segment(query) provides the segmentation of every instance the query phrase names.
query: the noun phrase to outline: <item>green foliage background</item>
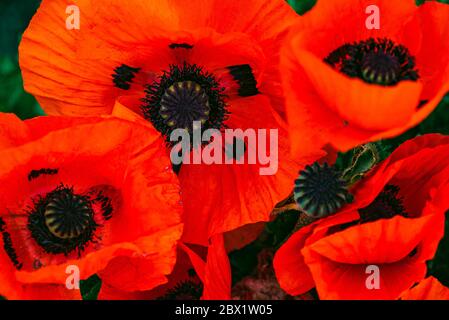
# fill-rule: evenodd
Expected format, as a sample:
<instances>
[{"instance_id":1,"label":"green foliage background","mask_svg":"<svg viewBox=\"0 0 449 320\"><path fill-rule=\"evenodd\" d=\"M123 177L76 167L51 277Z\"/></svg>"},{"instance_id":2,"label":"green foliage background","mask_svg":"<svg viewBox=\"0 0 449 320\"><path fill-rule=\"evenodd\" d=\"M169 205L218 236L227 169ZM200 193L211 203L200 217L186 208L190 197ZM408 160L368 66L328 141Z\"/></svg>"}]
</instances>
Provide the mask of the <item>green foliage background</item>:
<instances>
[{"instance_id":1,"label":"green foliage background","mask_svg":"<svg viewBox=\"0 0 449 320\"><path fill-rule=\"evenodd\" d=\"M17 114L20 118L24 119L44 114L34 98L23 90L22 78L18 64L18 46L22 34L39 5L40 0L1 0L0 3L0 112L9 112Z\"/></svg>"},{"instance_id":2,"label":"green foliage background","mask_svg":"<svg viewBox=\"0 0 449 320\"><path fill-rule=\"evenodd\" d=\"M39 5L40 0L0 0L0 112L9 112L17 114L22 120L44 114L34 98L23 90L22 78L18 64L18 55L17 51L21 36ZM275 249L280 246L285 239L291 232L297 220L297 212L286 211L277 220L267 225L265 230L257 240L241 250L231 253L230 257L233 270L234 283L253 272L257 264L257 256L263 248L271 247ZM449 96L447 96L431 116L422 123L399 137L389 140L379 142L378 144L386 155L393 151L397 146L406 140L422 134L437 132L449 135ZM447 286L449 286L449 221L446 225L446 236L441 243L435 259L429 263L429 273L435 276ZM95 299L102 282L98 277L94 276L85 281L82 289L85 299ZM286 0L298 13L302 15L312 8L317 0ZM422 4L425 0L416 0L417 4ZM449 0L440 0L440 2L449 3ZM435 54L449 54L445 52L438 52Z\"/></svg>"}]
</instances>

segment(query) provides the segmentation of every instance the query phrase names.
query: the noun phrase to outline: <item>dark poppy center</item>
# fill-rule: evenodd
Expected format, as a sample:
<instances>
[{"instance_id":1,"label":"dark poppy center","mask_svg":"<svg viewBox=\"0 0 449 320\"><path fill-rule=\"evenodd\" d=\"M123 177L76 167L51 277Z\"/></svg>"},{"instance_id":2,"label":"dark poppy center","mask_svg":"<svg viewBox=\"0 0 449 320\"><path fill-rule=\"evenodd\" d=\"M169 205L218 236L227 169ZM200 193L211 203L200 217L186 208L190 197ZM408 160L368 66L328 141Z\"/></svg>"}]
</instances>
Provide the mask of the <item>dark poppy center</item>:
<instances>
[{"instance_id":1,"label":"dark poppy center","mask_svg":"<svg viewBox=\"0 0 449 320\"><path fill-rule=\"evenodd\" d=\"M381 219L388 219L398 215L406 217L408 216L403 204L403 199L399 196L400 188L394 185L387 185L384 189L371 204L366 207L358 210L361 218L361 222L372 222Z\"/></svg>"},{"instance_id":2,"label":"dark poppy center","mask_svg":"<svg viewBox=\"0 0 449 320\"><path fill-rule=\"evenodd\" d=\"M406 211L403 204L403 199L399 196L400 188L394 185L387 185L371 204L366 207L358 210L360 217L360 219L340 225L333 226L329 230L328 235L345 230L351 227L365 223L374 222L383 219L388 219L397 216L409 217L409 215Z\"/></svg>"},{"instance_id":3,"label":"dark poppy center","mask_svg":"<svg viewBox=\"0 0 449 320\"><path fill-rule=\"evenodd\" d=\"M203 287L201 283L196 281L188 280L179 283L175 286L167 291L164 296L158 298L158 300L198 300L202 297L203 291Z\"/></svg>"},{"instance_id":4,"label":"dark poppy center","mask_svg":"<svg viewBox=\"0 0 449 320\"><path fill-rule=\"evenodd\" d=\"M214 76L201 68L195 65L185 63L182 65L171 65L169 70L164 72L158 79L146 87L146 96L143 100L144 104L142 108L145 118L151 121L156 129L165 135L167 141L170 142L170 134L176 129L185 129L192 133L195 123L200 122L202 131L209 129L222 129L228 113L226 109L225 97L223 93L224 89L217 81Z\"/></svg>"},{"instance_id":5,"label":"dark poppy center","mask_svg":"<svg viewBox=\"0 0 449 320\"><path fill-rule=\"evenodd\" d=\"M390 83L391 81L395 81L400 73L400 65L398 60L395 56L382 52L377 52L375 53L371 53L366 55L363 61L362 70L362 76L364 80L371 83L386 84Z\"/></svg>"},{"instance_id":6,"label":"dark poppy center","mask_svg":"<svg viewBox=\"0 0 449 320\"><path fill-rule=\"evenodd\" d=\"M312 165L307 167L299 173L299 177L295 180L294 197L296 202L302 211L315 218L320 218L334 213L345 204L351 201L351 196L347 189L345 181L341 178L341 174L333 167L329 166L327 163L321 164L316 162Z\"/></svg>"},{"instance_id":7,"label":"dark poppy center","mask_svg":"<svg viewBox=\"0 0 449 320\"><path fill-rule=\"evenodd\" d=\"M32 236L36 241L46 252L56 254L67 254L76 249L83 250L88 243L93 240L95 231L98 226L95 220L92 200L86 195L80 195L75 193L72 188L64 186L59 186L58 188L35 201L35 205L28 218L28 227Z\"/></svg>"},{"instance_id":8,"label":"dark poppy center","mask_svg":"<svg viewBox=\"0 0 449 320\"><path fill-rule=\"evenodd\" d=\"M51 196L48 203L45 208L44 215L45 219L45 223L49 231L56 237L63 239L73 239L79 237L93 222L93 211L87 198L79 195L74 194L71 190L66 189L62 189Z\"/></svg>"},{"instance_id":9,"label":"dark poppy center","mask_svg":"<svg viewBox=\"0 0 449 320\"><path fill-rule=\"evenodd\" d=\"M351 44L346 44L333 51L329 55L324 61L339 71L351 77L356 77L361 79L368 83L389 86L394 85L404 80L418 81L419 74L416 68L415 59L406 47L399 45L388 39L376 39L370 38L370 39Z\"/></svg>"},{"instance_id":10,"label":"dark poppy center","mask_svg":"<svg viewBox=\"0 0 449 320\"><path fill-rule=\"evenodd\" d=\"M209 118L210 110L209 98L203 88L199 84L192 81L183 81L181 82L176 82L167 89L161 99L159 113L167 126L180 128L191 129L192 125L194 121L199 121L203 124L205 124Z\"/></svg>"}]
</instances>

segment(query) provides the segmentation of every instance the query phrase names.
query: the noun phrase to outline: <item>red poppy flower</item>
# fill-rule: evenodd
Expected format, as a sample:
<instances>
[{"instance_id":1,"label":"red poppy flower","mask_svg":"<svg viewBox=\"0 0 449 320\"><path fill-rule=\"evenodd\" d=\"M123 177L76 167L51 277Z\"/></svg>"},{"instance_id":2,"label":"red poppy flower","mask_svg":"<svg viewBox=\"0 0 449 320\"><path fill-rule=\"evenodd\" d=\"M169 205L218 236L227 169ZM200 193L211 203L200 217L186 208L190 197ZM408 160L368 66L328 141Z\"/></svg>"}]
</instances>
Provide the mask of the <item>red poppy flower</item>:
<instances>
[{"instance_id":1,"label":"red poppy flower","mask_svg":"<svg viewBox=\"0 0 449 320\"><path fill-rule=\"evenodd\" d=\"M354 202L344 207L336 214L317 221L299 230L280 248L275 257L274 264L277 276L282 288L292 295L298 295L316 287L321 299L396 299L405 290L424 278L426 271L426 261L433 258L438 244L444 233L444 213L449 207L449 137L437 135L426 135L407 142L401 146L381 165L368 177L353 187ZM372 265L379 268L379 287L367 286L368 277L374 272Z\"/></svg>"},{"instance_id":2,"label":"red poppy flower","mask_svg":"<svg viewBox=\"0 0 449 320\"><path fill-rule=\"evenodd\" d=\"M118 0L80 1L76 4L80 10L80 30L67 30L66 20L72 20L66 12L68 4L65 0L44 0L25 33L20 48L20 62L27 90L36 96L48 114L97 114L110 113L117 97L135 95L145 97L144 88L152 85L159 86L163 72L173 77L171 68L183 70L185 61L201 79L197 79L205 91L209 91L204 83L200 83L206 73L210 73L210 90L225 90L223 94L231 96L230 105L234 99L255 96L260 92L270 97L281 94L277 66L279 58L279 47L287 29L297 18L296 13L282 0L212 1L192 0L187 7L184 1L178 0L172 1L164 0L150 3L144 0L125 2Z\"/></svg>"},{"instance_id":3,"label":"red poppy flower","mask_svg":"<svg viewBox=\"0 0 449 320\"><path fill-rule=\"evenodd\" d=\"M410 289L401 294L401 300L449 300L449 289L441 284L438 280L433 277L429 277Z\"/></svg>"},{"instance_id":4,"label":"red poppy flower","mask_svg":"<svg viewBox=\"0 0 449 320\"><path fill-rule=\"evenodd\" d=\"M197 300L201 299L210 300L230 300L231 278L230 267L222 235L211 238L211 244L208 248L196 246L195 248L190 248L184 244L180 243L178 247L178 258L174 270L168 277L168 282L150 291L128 292L116 289L110 285L103 286L98 299L109 300Z\"/></svg>"},{"instance_id":5,"label":"red poppy flower","mask_svg":"<svg viewBox=\"0 0 449 320\"><path fill-rule=\"evenodd\" d=\"M431 113L449 90L449 56L443 53L449 51L449 5L427 1L418 7L413 0L398 1L382 0L336 0L332 1L318 1L315 7L298 22L281 52L281 69L287 104L287 114L292 136L299 138L293 140L293 153L299 155L329 143L339 150L348 150L363 143L397 135L416 125ZM368 29L366 23L370 24L375 17L369 14L373 5L379 7L380 29Z\"/></svg>"},{"instance_id":6,"label":"red poppy flower","mask_svg":"<svg viewBox=\"0 0 449 320\"><path fill-rule=\"evenodd\" d=\"M146 128L121 119L92 117L86 118L44 117L23 122L11 115L1 115L0 164L0 295L10 299L59 299L80 298L80 290L67 290L66 285L68 265L78 267L81 280L97 273L103 274L106 283L115 279L114 286L124 290L148 290L167 282L167 275L171 273L176 261L176 245L182 233L181 210L178 180L170 169L170 160L161 150L160 141Z\"/></svg>"},{"instance_id":7,"label":"red poppy flower","mask_svg":"<svg viewBox=\"0 0 449 320\"><path fill-rule=\"evenodd\" d=\"M280 44L286 34L286 30L298 17L284 0L212 1L194 0L187 5L181 0L151 2L141 0L129 2L119 1L82 1L77 4L81 11L81 30L66 30L66 0L44 0L40 8L23 37L20 49L20 61L26 89L35 95L48 114L78 115L111 113L138 122L146 121L149 126L156 128L163 139L168 140L175 129L181 128L193 131L193 121L201 122L202 130L215 129L222 132L226 129L277 129L279 140L279 167L273 169L274 175L260 176L260 168L268 166L258 159L255 164L236 165L208 164L183 164L179 169L186 226L183 241L206 246L210 237L235 229L243 225L267 220L275 204L288 196L291 191L291 182L299 166L287 156L289 148L286 128L279 114L283 112L283 102L278 65ZM246 145L240 156L235 152L226 152L226 147L246 140L245 135L238 133L233 143L227 143L222 158L248 161L249 152L256 149ZM267 146L273 145L267 136Z\"/></svg>"}]
</instances>

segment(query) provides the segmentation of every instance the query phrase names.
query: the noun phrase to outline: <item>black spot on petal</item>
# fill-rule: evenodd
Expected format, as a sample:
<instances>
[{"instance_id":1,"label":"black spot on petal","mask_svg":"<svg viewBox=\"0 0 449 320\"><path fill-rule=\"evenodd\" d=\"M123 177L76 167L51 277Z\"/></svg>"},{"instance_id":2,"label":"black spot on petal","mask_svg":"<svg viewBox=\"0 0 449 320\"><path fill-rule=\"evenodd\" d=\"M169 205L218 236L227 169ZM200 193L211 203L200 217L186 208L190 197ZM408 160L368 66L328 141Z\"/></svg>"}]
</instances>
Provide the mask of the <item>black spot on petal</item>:
<instances>
[{"instance_id":1,"label":"black spot on petal","mask_svg":"<svg viewBox=\"0 0 449 320\"><path fill-rule=\"evenodd\" d=\"M141 68L134 68L124 64L122 64L122 65L114 69L114 74L112 75L113 79L113 82L116 87L124 90L128 90L130 89L130 85L135 77L135 74L139 72Z\"/></svg>"},{"instance_id":2,"label":"black spot on petal","mask_svg":"<svg viewBox=\"0 0 449 320\"><path fill-rule=\"evenodd\" d=\"M242 65L238 65L232 66L227 67L234 80L238 83L239 87L238 94L242 97L248 97L256 95L260 93L257 87L257 82L253 73L251 66L247 64Z\"/></svg>"},{"instance_id":3,"label":"black spot on petal","mask_svg":"<svg viewBox=\"0 0 449 320\"><path fill-rule=\"evenodd\" d=\"M193 49L194 46L187 43L171 43L169 46L170 49L179 49L177 48L186 49Z\"/></svg>"},{"instance_id":4,"label":"black spot on petal","mask_svg":"<svg viewBox=\"0 0 449 320\"><path fill-rule=\"evenodd\" d=\"M19 261L15 248L13 246L12 239L10 233L6 231L6 224L2 218L0 218L0 233L2 234L3 246L4 249L9 258L17 270L21 269L23 265Z\"/></svg>"},{"instance_id":5,"label":"black spot on petal","mask_svg":"<svg viewBox=\"0 0 449 320\"><path fill-rule=\"evenodd\" d=\"M58 174L59 169L43 168L42 169L36 170L32 170L28 175L28 181L31 181L38 178L43 175L54 175Z\"/></svg>"}]
</instances>

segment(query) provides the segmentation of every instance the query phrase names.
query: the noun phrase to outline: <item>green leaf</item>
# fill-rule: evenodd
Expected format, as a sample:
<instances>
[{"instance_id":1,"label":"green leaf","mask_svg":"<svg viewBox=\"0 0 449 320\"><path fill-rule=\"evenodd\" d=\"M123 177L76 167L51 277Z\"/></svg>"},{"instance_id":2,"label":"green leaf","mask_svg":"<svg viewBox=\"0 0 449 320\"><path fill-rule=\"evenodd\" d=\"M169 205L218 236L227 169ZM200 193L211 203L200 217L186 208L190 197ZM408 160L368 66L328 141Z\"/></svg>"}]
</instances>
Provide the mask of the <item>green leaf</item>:
<instances>
[{"instance_id":1,"label":"green leaf","mask_svg":"<svg viewBox=\"0 0 449 320\"><path fill-rule=\"evenodd\" d=\"M232 269L232 279L234 284L251 274L256 268L258 264L258 255L263 249L270 248L278 249L292 232L295 227L299 217L299 211L289 210L279 214L274 221L267 223L264 229L260 235L255 241L243 248L230 253L229 256Z\"/></svg>"},{"instance_id":2,"label":"green leaf","mask_svg":"<svg viewBox=\"0 0 449 320\"><path fill-rule=\"evenodd\" d=\"M424 2L428 1L432 1L430 0L416 0L416 3L418 6L424 4ZM437 0L437 1L442 3L449 4L449 0Z\"/></svg>"},{"instance_id":3,"label":"green leaf","mask_svg":"<svg viewBox=\"0 0 449 320\"><path fill-rule=\"evenodd\" d=\"M5 112L14 113L18 116L23 119L31 118L36 116L43 115L43 111L39 106L34 97L24 91L22 78L17 59L6 56L0 56L0 83L2 84L0 87L0 112Z\"/></svg>"},{"instance_id":4,"label":"green leaf","mask_svg":"<svg viewBox=\"0 0 449 320\"><path fill-rule=\"evenodd\" d=\"M385 152L384 147L379 143L369 143L355 148L345 153L340 153L336 162L336 167L342 174L343 179L347 181L348 185L352 185L360 179L385 157Z\"/></svg>"},{"instance_id":5,"label":"green leaf","mask_svg":"<svg viewBox=\"0 0 449 320\"><path fill-rule=\"evenodd\" d=\"M302 15L309 11L316 4L317 0L287 0L287 1L298 14ZM328 1L330 0L325 0Z\"/></svg>"},{"instance_id":6,"label":"green leaf","mask_svg":"<svg viewBox=\"0 0 449 320\"><path fill-rule=\"evenodd\" d=\"M428 263L428 274L438 279L445 286L449 287L449 212L446 212L446 218L445 235L439 244L437 252L433 260Z\"/></svg>"},{"instance_id":7,"label":"green leaf","mask_svg":"<svg viewBox=\"0 0 449 320\"><path fill-rule=\"evenodd\" d=\"M367 172L377 163L379 158L374 144L367 144L356 148L350 151L352 155L351 163L344 169L342 176L349 184L352 184L364 176L362 175Z\"/></svg>"},{"instance_id":8,"label":"green leaf","mask_svg":"<svg viewBox=\"0 0 449 320\"><path fill-rule=\"evenodd\" d=\"M288 210L278 215L278 216L274 221L267 223L265 231L269 236L267 245L274 248L278 248L285 242L286 238L290 235L296 224L299 218L300 212L293 210Z\"/></svg>"},{"instance_id":9,"label":"green leaf","mask_svg":"<svg viewBox=\"0 0 449 320\"><path fill-rule=\"evenodd\" d=\"M412 139L417 136L432 133L438 133L442 134L449 135L449 95L447 95L441 102L435 110L430 114L428 118L415 127L409 130L403 134L397 137L390 139L383 140L381 143L385 149L388 149L392 152L399 146L406 141Z\"/></svg>"},{"instance_id":10,"label":"green leaf","mask_svg":"<svg viewBox=\"0 0 449 320\"><path fill-rule=\"evenodd\" d=\"M0 3L0 55L6 55L13 57L17 55L17 50L21 35L28 25L30 20L39 6L41 0L2 0Z\"/></svg>"},{"instance_id":11,"label":"green leaf","mask_svg":"<svg viewBox=\"0 0 449 320\"><path fill-rule=\"evenodd\" d=\"M83 300L97 300L102 284L102 283L101 279L96 275L92 276L86 280L81 280L80 283L80 289Z\"/></svg>"}]
</instances>

